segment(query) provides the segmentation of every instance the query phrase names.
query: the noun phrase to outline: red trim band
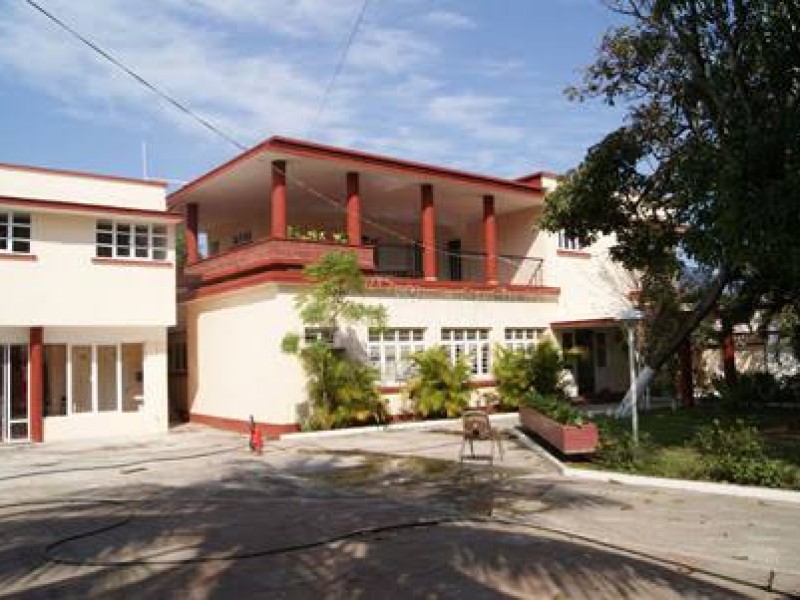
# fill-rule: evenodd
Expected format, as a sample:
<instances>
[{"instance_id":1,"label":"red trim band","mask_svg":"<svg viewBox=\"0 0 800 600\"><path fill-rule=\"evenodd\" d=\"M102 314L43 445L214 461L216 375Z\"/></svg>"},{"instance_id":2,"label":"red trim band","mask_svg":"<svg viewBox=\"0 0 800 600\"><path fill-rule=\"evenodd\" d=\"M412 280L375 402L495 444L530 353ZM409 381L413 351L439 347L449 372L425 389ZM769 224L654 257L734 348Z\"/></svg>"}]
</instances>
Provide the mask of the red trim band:
<instances>
[{"instance_id":1,"label":"red trim band","mask_svg":"<svg viewBox=\"0 0 800 600\"><path fill-rule=\"evenodd\" d=\"M193 413L189 413L189 421L192 423L197 423L215 428L244 434L248 434L250 430L250 421ZM282 434L291 433L300 431L299 425L295 423L283 424L256 422L256 424L261 430L267 438L275 439L279 439Z\"/></svg>"},{"instance_id":2,"label":"red trim band","mask_svg":"<svg viewBox=\"0 0 800 600\"><path fill-rule=\"evenodd\" d=\"M92 257L92 263L98 265L122 266L137 267L143 267L167 269L171 269L174 265L173 263L168 261L148 260L131 260L122 258Z\"/></svg>"},{"instance_id":3,"label":"red trim band","mask_svg":"<svg viewBox=\"0 0 800 600\"><path fill-rule=\"evenodd\" d=\"M21 198L4 196L0 196L0 205L7 204L28 208L36 208L69 212L86 212L104 214L116 214L134 217L139 217L173 223L179 223L183 221L183 216L155 210L126 208L64 201Z\"/></svg>"},{"instance_id":4,"label":"red trim band","mask_svg":"<svg viewBox=\"0 0 800 600\"><path fill-rule=\"evenodd\" d=\"M591 253L581 250L557 249L557 255L561 257L586 258L591 258Z\"/></svg>"},{"instance_id":5,"label":"red trim band","mask_svg":"<svg viewBox=\"0 0 800 600\"><path fill-rule=\"evenodd\" d=\"M33 254L12 253L0 252L0 260L12 261L27 262L33 262L38 261L38 256Z\"/></svg>"}]
</instances>

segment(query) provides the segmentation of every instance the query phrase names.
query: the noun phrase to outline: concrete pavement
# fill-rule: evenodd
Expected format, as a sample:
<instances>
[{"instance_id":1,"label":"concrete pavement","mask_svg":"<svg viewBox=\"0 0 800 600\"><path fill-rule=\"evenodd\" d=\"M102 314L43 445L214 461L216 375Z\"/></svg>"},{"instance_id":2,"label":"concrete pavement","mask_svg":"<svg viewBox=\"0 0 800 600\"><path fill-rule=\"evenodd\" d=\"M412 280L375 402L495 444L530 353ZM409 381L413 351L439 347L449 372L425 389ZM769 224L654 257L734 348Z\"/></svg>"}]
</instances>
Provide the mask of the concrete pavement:
<instances>
[{"instance_id":1,"label":"concrete pavement","mask_svg":"<svg viewBox=\"0 0 800 600\"><path fill-rule=\"evenodd\" d=\"M26 598L213 598L242 597L299 598L421 597L430 598L761 598L781 595L691 570L691 566L764 586L774 570L774 587L785 591L800 590L800 511L794 506L563 479L535 455L507 440L503 467L454 463L460 440L449 431L376 434L269 444L263 457L249 455L242 436L190 427L164 436L105 444L89 443L0 448L0 596ZM609 545L577 539L553 530L569 530ZM686 567L655 560L651 556L673 559Z\"/></svg>"}]
</instances>

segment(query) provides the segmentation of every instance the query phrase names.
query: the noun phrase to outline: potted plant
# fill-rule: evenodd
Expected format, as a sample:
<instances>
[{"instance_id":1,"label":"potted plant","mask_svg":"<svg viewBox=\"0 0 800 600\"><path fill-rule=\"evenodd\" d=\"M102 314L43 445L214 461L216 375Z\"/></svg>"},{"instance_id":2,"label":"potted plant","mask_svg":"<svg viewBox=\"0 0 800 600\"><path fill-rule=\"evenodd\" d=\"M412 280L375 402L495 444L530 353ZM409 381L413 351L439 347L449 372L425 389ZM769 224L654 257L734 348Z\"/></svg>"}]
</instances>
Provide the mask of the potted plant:
<instances>
[{"instance_id":1,"label":"potted plant","mask_svg":"<svg viewBox=\"0 0 800 600\"><path fill-rule=\"evenodd\" d=\"M515 360L510 374L506 372L506 383L518 398L520 419L525 428L539 436L563 454L585 454L595 452L598 442L598 434L596 425L587 421L584 415L570 404L564 391L563 371L564 361L555 343L550 339L545 338L534 348L526 351ZM501 393L505 386L499 385ZM514 373L519 377L508 377Z\"/></svg>"},{"instance_id":2,"label":"potted plant","mask_svg":"<svg viewBox=\"0 0 800 600\"><path fill-rule=\"evenodd\" d=\"M599 440L598 431L595 424L587 420L583 414L568 403L564 398L557 395L547 396L535 391L524 397L519 409L520 419L524 428L534 433L562 453L567 455L595 453Z\"/></svg>"}]
</instances>

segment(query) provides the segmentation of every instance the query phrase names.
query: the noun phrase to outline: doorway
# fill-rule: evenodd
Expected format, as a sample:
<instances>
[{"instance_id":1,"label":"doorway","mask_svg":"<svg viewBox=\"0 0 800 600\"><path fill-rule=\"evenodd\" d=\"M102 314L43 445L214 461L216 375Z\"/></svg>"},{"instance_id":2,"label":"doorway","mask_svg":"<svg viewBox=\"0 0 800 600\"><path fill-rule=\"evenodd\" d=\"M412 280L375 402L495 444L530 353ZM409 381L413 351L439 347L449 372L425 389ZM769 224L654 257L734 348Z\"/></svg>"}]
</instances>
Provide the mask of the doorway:
<instances>
[{"instance_id":1,"label":"doorway","mask_svg":"<svg viewBox=\"0 0 800 600\"><path fill-rule=\"evenodd\" d=\"M24 442L29 440L29 392L28 369L28 346L23 344L0 344L0 442Z\"/></svg>"}]
</instances>

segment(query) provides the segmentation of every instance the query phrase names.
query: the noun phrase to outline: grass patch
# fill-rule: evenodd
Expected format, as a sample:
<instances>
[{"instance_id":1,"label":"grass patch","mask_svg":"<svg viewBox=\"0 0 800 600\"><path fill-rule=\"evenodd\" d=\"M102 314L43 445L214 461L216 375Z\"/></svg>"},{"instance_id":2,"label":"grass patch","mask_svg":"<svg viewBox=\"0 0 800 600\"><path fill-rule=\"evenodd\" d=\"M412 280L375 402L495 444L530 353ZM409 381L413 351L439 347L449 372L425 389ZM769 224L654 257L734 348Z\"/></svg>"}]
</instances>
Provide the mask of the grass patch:
<instances>
[{"instance_id":1,"label":"grass patch","mask_svg":"<svg viewBox=\"0 0 800 600\"><path fill-rule=\"evenodd\" d=\"M727 481L736 482L738 477L745 482L800 490L800 410L766 409L747 412L730 412L716 406L703 406L672 411L668 409L640 414L640 443L638 448L633 447L630 437L630 420L600 416L595 419L601 431L601 449L597 456L583 466L621 471L637 474L682 479ZM715 428L720 443L712 446L711 451L698 449L698 439L709 435L709 428ZM739 443L740 436L750 434L756 447L750 449L748 455L738 455L737 450L741 447L744 454L745 442ZM742 464L746 469L737 469Z\"/></svg>"}]
</instances>

